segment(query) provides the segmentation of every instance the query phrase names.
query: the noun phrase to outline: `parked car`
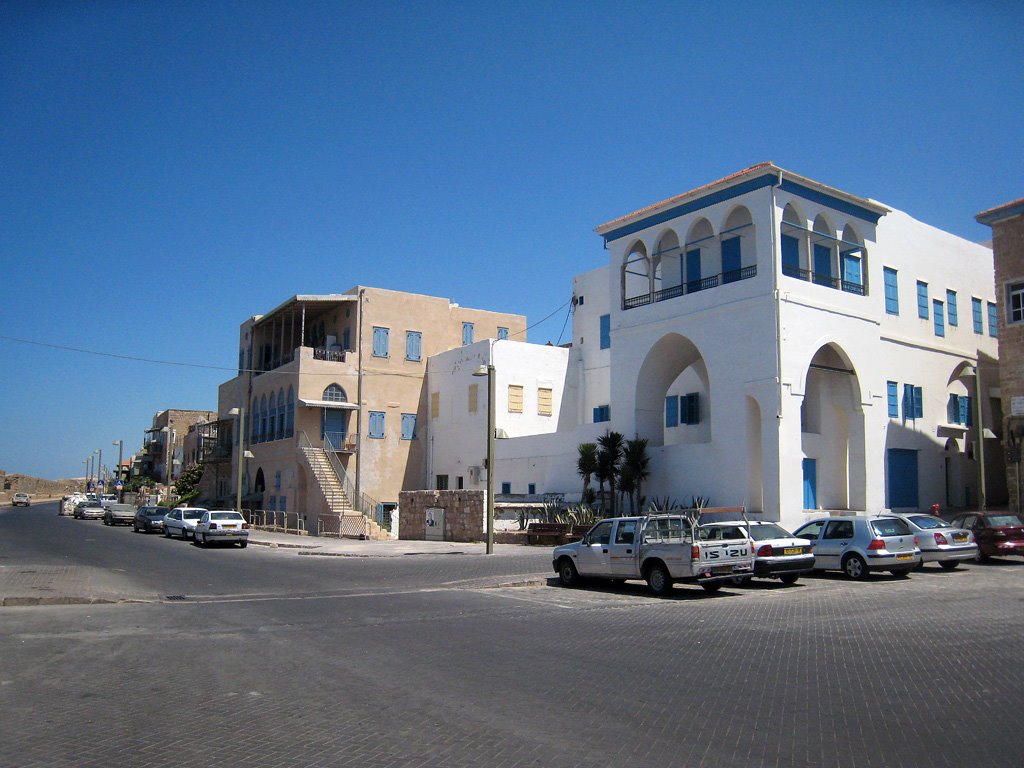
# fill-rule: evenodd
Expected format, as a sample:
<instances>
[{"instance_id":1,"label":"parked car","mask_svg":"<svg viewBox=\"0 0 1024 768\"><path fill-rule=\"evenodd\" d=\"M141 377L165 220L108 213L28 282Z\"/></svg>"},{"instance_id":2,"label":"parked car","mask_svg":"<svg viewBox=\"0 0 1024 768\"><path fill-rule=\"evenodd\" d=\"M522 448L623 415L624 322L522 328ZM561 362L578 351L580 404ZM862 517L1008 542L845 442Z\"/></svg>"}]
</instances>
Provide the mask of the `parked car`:
<instances>
[{"instance_id":1,"label":"parked car","mask_svg":"<svg viewBox=\"0 0 1024 768\"><path fill-rule=\"evenodd\" d=\"M840 570L850 578L858 580L867 578L871 571L887 571L898 577L906 577L921 561L921 553L911 527L901 518L890 516L838 516L810 521L794 532L795 537L810 540L815 554L815 570Z\"/></svg>"},{"instance_id":2,"label":"parked car","mask_svg":"<svg viewBox=\"0 0 1024 768\"><path fill-rule=\"evenodd\" d=\"M207 510L203 508L179 507L168 512L164 518L164 536L168 538L175 535L180 536L183 540L187 540L194 530L197 522Z\"/></svg>"},{"instance_id":3,"label":"parked car","mask_svg":"<svg viewBox=\"0 0 1024 768\"><path fill-rule=\"evenodd\" d=\"M78 503L75 508L73 515L75 519L101 519L104 514L104 510L100 502L96 500L87 500Z\"/></svg>"},{"instance_id":4,"label":"parked car","mask_svg":"<svg viewBox=\"0 0 1024 768\"><path fill-rule=\"evenodd\" d=\"M155 506L143 506L138 509L133 520L133 527L136 532L143 532L148 533L156 531L161 533L164 529L164 518L167 508Z\"/></svg>"},{"instance_id":5,"label":"parked car","mask_svg":"<svg viewBox=\"0 0 1024 768\"><path fill-rule=\"evenodd\" d=\"M239 512L232 510L212 510L203 513L193 532L193 540L205 546L217 540L237 542L242 549L247 546L250 526Z\"/></svg>"},{"instance_id":6,"label":"parked car","mask_svg":"<svg viewBox=\"0 0 1024 768\"><path fill-rule=\"evenodd\" d=\"M718 521L700 525L697 531L701 541L718 535L722 538L737 538L748 537L754 541L755 558L753 576L765 578L778 578L785 584L794 584L800 575L814 570L815 558L810 544L804 539L796 537L776 523L760 521Z\"/></svg>"},{"instance_id":7,"label":"parked car","mask_svg":"<svg viewBox=\"0 0 1024 768\"><path fill-rule=\"evenodd\" d=\"M31 499L28 493L18 492L13 494L11 502L12 506L30 506Z\"/></svg>"},{"instance_id":8,"label":"parked car","mask_svg":"<svg viewBox=\"0 0 1024 768\"><path fill-rule=\"evenodd\" d=\"M952 524L972 532L979 548L979 558L984 561L993 556L1024 556L1024 523L1018 515L1004 512L973 512L959 514L953 518Z\"/></svg>"},{"instance_id":9,"label":"parked car","mask_svg":"<svg viewBox=\"0 0 1024 768\"><path fill-rule=\"evenodd\" d=\"M111 494L105 493L101 494L100 501L104 508L109 507L111 504L118 503L118 498L116 494Z\"/></svg>"},{"instance_id":10,"label":"parked car","mask_svg":"<svg viewBox=\"0 0 1024 768\"><path fill-rule=\"evenodd\" d=\"M132 524L135 517L136 511L135 507L129 504L114 503L106 506L103 519L105 525L128 524Z\"/></svg>"},{"instance_id":11,"label":"parked car","mask_svg":"<svg viewBox=\"0 0 1024 768\"><path fill-rule=\"evenodd\" d=\"M938 562L941 567L948 570L956 568L961 561L976 559L979 551L973 535L970 531L953 526L938 516L924 513L893 514L908 523L915 535L922 554L922 565L929 562Z\"/></svg>"}]
</instances>

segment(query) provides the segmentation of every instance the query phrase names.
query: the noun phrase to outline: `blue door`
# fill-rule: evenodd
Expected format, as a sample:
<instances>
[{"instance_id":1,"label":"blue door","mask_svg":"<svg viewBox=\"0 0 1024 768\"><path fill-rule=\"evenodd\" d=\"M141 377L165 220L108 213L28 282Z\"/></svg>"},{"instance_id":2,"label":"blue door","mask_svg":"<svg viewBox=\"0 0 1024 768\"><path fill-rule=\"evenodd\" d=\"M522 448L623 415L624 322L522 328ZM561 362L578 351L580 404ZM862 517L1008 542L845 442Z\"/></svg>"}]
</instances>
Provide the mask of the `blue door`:
<instances>
[{"instance_id":1,"label":"blue door","mask_svg":"<svg viewBox=\"0 0 1024 768\"><path fill-rule=\"evenodd\" d=\"M827 285L832 285L832 249L826 246L815 244L813 249L814 255L814 282L818 284Z\"/></svg>"},{"instance_id":2,"label":"blue door","mask_svg":"<svg viewBox=\"0 0 1024 768\"><path fill-rule=\"evenodd\" d=\"M803 458L803 501L804 509L813 510L817 509L816 492L816 459Z\"/></svg>"},{"instance_id":3,"label":"blue door","mask_svg":"<svg viewBox=\"0 0 1024 768\"><path fill-rule=\"evenodd\" d=\"M843 254L843 272L844 290L857 292L856 289L863 285L862 280L862 269L861 260L857 252L848 252Z\"/></svg>"},{"instance_id":4,"label":"blue door","mask_svg":"<svg viewBox=\"0 0 1024 768\"><path fill-rule=\"evenodd\" d=\"M686 257L686 270L685 281L687 285L687 292L700 290L701 272L701 249L692 249L687 252Z\"/></svg>"},{"instance_id":5,"label":"blue door","mask_svg":"<svg viewBox=\"0 0 1024 768\"><path fill-rule=\"evenodd\" d=\"M345 422L347 414L344 410L338 409L329 409L325 408L323 411L322 430L322 437L327 438L335 449L338 449L345 444L346 432L346 424Z\"/></svg>"},{"instance_id":6,"label":"blue door","mask_svg":"<svg viewBox=\"0 0 1024 768\"><path fill-rule=\"evenodd\" d=\"M741 263L741 237L736 237L725 240L721 242L722 264L722 279L723 283L727 283L735 281L740 278Z\"/></svg>"},{"instance_id":7,"label":"blue door","mask_svg":"<svg viewBox=\"0 0 1024 768\"><path fill-rule=\"evenodd\" d=\"M918 491L918 452L914 450L902 449L889 449L887 453L888 487L888 505L890 509L901 508L910 508L915 510L919 508Z\"/></svg>"},{"instance_id":8,"label":"blue door","mask_svg":"<svg viewBox=\"0 0 1024 768\"><path fill-rule=\"evenodd\" d=\"M799 277L800 271L799 242L797 238L787 235L782 235L781 239L782 261L783 273L790 276Z\"/></svg>"}]
</instances>

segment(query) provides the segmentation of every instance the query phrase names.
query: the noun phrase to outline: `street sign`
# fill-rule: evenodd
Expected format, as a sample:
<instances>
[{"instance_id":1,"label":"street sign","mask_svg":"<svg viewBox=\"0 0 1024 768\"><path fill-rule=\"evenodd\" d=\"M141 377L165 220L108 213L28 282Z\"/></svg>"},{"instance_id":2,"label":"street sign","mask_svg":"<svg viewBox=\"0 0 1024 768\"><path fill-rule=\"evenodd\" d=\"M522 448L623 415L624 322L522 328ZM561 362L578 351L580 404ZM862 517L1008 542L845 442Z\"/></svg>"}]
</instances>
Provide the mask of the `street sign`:
<instances>
[{"instance_id":1,"label":"street sign","mask_svg":"<svg viewBox=\"0 0 1024 768\"><path fill-rule=\"evenodd\" d=\"M119 481L118 481L115 486L116 490L118 490L119 491L123 489L123 482Z\"/></svg>"},{"instance_id":2,"label":"street sign","mask_svg":"<svg viewBox=\"0 0 1024 768\"><path fill-rule=\"evenodd\" d=\"M98 486L99 488L103 488L104 486L104 482L102 479L98 481Z\"/></svg>"}]
</instances>

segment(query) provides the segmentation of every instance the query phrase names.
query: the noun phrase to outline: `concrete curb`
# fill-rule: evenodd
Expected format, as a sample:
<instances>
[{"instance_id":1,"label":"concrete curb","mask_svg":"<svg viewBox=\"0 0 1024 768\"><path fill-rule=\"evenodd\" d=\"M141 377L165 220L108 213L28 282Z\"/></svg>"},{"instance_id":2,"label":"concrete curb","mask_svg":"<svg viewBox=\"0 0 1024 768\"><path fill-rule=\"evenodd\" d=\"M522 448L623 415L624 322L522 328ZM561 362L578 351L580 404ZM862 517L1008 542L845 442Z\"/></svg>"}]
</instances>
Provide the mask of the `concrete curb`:
<instances>
[{"instance_id":1,"label":"concrete curb","mask_svg":"<svg viewBox=\"0 0 1024 768\"><path fill-rule=\"evenodd\" d=\"M0 600L0 607L19 607L65 605L82 605L115 604L128 601L113 599L90 597L60 596L40 596L36 597L7 597Z\"/></svg>"}]
</instances>

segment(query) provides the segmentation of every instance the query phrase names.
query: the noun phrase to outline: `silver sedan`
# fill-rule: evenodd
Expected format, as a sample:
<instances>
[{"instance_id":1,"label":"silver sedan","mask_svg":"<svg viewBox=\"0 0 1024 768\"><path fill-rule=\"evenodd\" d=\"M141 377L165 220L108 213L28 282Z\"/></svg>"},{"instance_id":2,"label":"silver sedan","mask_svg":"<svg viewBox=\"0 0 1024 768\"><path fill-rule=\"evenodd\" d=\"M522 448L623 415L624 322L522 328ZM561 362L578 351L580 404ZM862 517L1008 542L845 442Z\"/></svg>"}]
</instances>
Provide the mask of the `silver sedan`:
<instances>
[{"instance_id":1,"label":"silver sedan","mask_svg":"<svg viewBox=\"0 0 1024 768\"><path fill-rule=\"evenodd\" d=\"M974 560L979 555L979 549L972 532L953 526L938 516L922 513L894 515L906 521L914 532L922 555L922 564L930 562L938 562L941 567L948 570L955 569L962 560Z\"/></svg>"}]
</instances>

